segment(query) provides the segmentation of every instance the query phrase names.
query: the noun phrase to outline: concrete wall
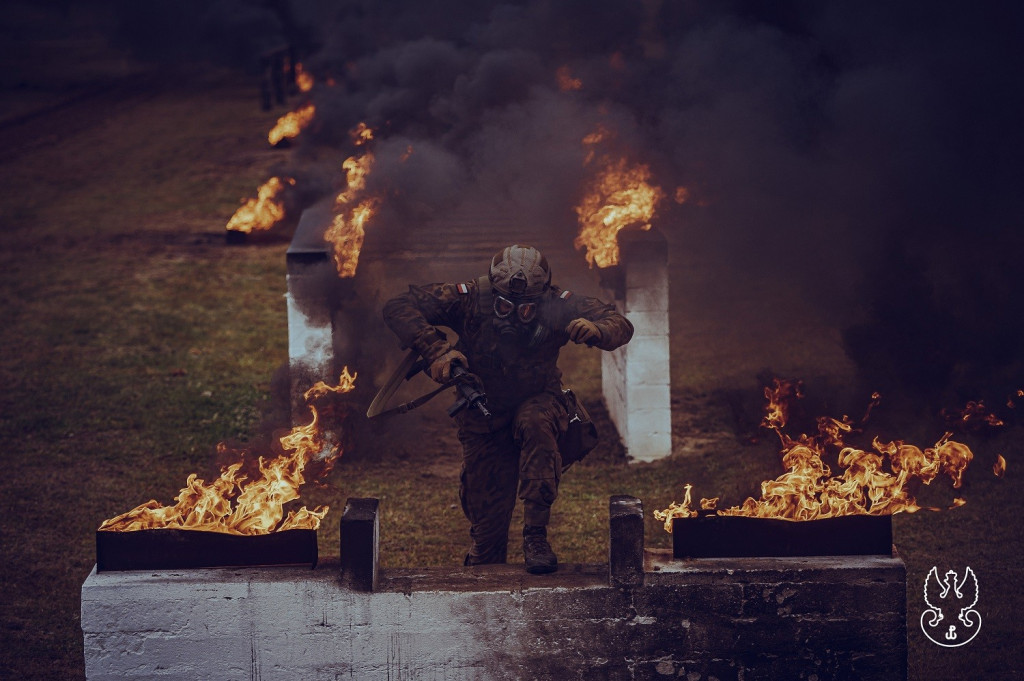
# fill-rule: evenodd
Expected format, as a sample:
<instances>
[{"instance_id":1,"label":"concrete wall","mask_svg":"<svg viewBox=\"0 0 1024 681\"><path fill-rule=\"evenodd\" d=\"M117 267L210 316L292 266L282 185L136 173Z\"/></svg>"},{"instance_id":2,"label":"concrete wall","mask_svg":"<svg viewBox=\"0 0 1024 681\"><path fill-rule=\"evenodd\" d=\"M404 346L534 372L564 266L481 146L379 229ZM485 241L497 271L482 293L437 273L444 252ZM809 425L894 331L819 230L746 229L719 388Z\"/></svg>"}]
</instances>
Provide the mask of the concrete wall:
<instances>
[{"instance_id":1,"label":"concrete wall","mask_svg":"<svg viewBox=\"0 0 1024 681\"><path fill-rule=\"evenodd\" d=\"M528 577L519 566L386 571L379 592L357 592L340 585L335 565L310 571L291 568L166 572L91 573L82 590L82 618L88 679L390 679L617 679L682 677L690 680L821 679L904 679L906 671L905 587L902 562L893 558L821 559L705 559L672 569L668 557L653 556L649 562L656 570L642 587L620 589L607 585L605 566L570 566L549 577Z\"/></svg>"},{"instance_id":2,"label":"concrete wall","mask_svg":"<svg viewBox=\"0 0 1024 681\"><path fill-rule=\"evenodd\" d=\"M689 681L749 681L775 679L906 679L905 567L900 559L888 556L673 560L668 552L643 552L642 543L621 533L635 532L639 502L616 510L613 499L610 543L612 554L609 564L561 566L553 575L531 576L515 565L378 571L363 561L342 558L354 570L373 570L371 582L343 574L337 562L314 569L266 568L91 573L82 587L82 613L87 679L293 679L307 681L346 679L637 679L683 678ZM375 520L358 519L369 537L374 536ZM349 549L365 557L367 547Z\"/></svg>"},{"instance_id":3,"label":"concrete wall","mask_svg":"<svg viewBox=\"0 0 1024 681\"><path fill-rule=\"evenodd\" d=\"M652 232L624 232L619 235L621 257L616 274L608 278L616 305L634 325L635 333L630 343L612 352L602 353L602 389L610 417L617 427L629 455L638 460L651 461L671 454L671 425L668 272L666 242L660 234Z\"/></svg>"}]
</instances>

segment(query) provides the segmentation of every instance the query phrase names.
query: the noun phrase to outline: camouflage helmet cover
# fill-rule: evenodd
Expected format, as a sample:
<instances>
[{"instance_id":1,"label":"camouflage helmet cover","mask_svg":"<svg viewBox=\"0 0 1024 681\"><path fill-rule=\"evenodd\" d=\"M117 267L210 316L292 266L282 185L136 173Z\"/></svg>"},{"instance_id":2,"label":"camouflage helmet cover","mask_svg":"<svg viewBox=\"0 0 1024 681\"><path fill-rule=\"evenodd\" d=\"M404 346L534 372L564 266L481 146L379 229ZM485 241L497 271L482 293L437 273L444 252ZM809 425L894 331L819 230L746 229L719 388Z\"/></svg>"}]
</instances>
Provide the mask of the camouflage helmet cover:
<instances>
[{"instance_id":1,"label":"camouflage helmet cover","mask_svg":"<svg viewBox=\"0 0 1024 681\"><path fill-rule=\"evenodd\" d=\"M521 297L533 297L541 295L549 288L551 280L551 271L546 259L537 249L529 246L512 245L504 249L492 258L489 273L489 278L493 287L503 294Z\"/></svg>"}]
</instances>

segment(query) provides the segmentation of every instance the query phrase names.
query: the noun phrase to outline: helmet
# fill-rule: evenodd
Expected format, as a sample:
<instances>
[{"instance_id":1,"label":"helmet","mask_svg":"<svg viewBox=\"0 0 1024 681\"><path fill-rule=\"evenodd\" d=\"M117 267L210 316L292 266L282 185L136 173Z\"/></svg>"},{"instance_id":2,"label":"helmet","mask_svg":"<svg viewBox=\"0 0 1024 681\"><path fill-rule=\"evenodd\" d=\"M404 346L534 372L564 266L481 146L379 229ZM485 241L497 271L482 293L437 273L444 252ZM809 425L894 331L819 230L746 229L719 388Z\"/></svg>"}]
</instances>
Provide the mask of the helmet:
<instances>
[{"instance_id":1,"label":"helmet","mask_svg":"<svg viewBox=\"0 0 1024 681\"><path fill-rule=\"evenodd\" d=\"M489 271L489 278L492 285L498 292L520 298L527 298L539 296L549 288L551 280L551 271L546 259L537 249L529 246L512 245L504 249L493 257Z\"/></svg>"}]
</instances>

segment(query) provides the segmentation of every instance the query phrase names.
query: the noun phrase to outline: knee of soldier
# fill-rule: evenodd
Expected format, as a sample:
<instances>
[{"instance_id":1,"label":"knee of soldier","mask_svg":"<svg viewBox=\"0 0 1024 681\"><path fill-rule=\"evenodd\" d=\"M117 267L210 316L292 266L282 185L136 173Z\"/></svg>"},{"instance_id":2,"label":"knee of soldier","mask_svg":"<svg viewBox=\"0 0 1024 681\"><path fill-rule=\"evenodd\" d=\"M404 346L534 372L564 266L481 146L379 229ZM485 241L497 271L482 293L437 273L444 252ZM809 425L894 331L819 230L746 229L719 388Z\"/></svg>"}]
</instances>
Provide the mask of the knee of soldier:
<instances>
[{"instance_id":1,"label":"knee of soldier","mask_svg":"<svg viewBox=\"0 0 1024 681\"><path fill-rule=\"evenodd\" d=\"M533 442L539 442L554 443L557 439L558 434L565 426L560 424L567 420L557 404L541 400L531 400L524 404L517 412L515 425L516 437L521 445Z\"/></svg>"}]
</instances>

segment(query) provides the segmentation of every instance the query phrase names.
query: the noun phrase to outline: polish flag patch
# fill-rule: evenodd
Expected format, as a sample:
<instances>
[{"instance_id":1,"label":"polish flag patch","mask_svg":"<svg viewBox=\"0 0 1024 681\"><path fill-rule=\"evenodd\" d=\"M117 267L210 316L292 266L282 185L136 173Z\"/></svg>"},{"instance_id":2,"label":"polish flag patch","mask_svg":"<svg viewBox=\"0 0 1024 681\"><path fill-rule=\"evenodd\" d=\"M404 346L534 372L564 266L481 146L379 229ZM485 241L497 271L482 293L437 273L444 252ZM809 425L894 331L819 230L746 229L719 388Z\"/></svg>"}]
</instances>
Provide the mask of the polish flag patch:
<instances>
[{"instance_id":1,"label":"polish flag patch","mask_svg":"<svg viewBox=\"0 0 1024 681\"><path fill-rule=\"evenodd\" d=\"M568 290L564 290L559 296L559 298L564 300L567 299L572 296L572 292Z\"/></svg>"},{"instance_id":2,"label":"polish flag patch","mask_svg":"<svg viewBox=\"0 0 1024 681\"><path fill-rule=\"evenodd\" d=\"M468 294L469 290L468 284L464 283L457 284L457 289L460 294Z\"/></svg>"}]
</instances>

